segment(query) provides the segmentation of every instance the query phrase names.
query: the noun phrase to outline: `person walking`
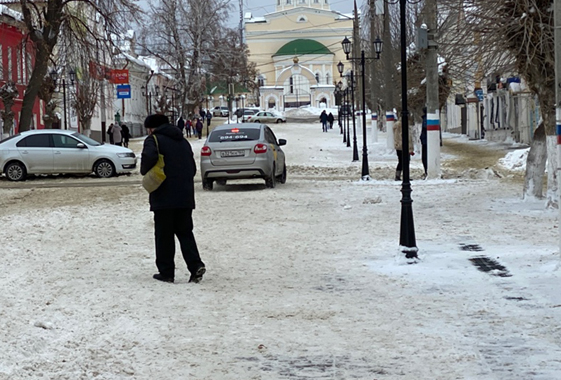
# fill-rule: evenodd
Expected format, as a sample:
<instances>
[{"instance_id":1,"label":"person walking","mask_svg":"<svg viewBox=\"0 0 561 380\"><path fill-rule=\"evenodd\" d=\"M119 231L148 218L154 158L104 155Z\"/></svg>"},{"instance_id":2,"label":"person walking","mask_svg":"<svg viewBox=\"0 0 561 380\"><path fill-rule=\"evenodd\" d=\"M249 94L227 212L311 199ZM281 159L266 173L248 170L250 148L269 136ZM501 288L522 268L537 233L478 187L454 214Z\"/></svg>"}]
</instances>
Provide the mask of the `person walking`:
<instances>
[{"instance_id":1,"label":"person walking","mask_svg":"<svg viewBox=\"0 0 561 380\"><path fill-rule=\"evenodd\" d=\"M177 122L177 126L184 135L185 122L182 116L181 115Z\"/></svg>"},{"instance_id":2,"label":"person walking","mask_svg":"<svg viewBox=\"0 0 561 380\"><path fill-rule=\"evenodd\" d=\"M128 127L125 124L121 125L122 132L121 130L123 146L126 147L130 146L129 145L130 135L130 131Z\"/></svg>"},{"instance_id":3,"label":"person walking","mask_svg":"<svg viewBox=\"0 0 561 380\"><path fill-rule=\"evenodd\" d=\"M420 136L421 148L421 157L424 170L424 173L423 178L424 180L427 176L427 160L428 156L427 147L427 108L423 106L422 127Z\"/></svg>"},{"instance_id":4,"label":"person walking","mask_svg":"<svg viewBox=\"0 0 561 380\"><path fill-rule=\"evenodd\" d=\"M209 109L206 113L207 129L207 138L209 134L209 129L211 124L212 114Z\"/></svg>"},{"instance_id":5,"label":"person walking","mask_svg":"<svg viewBox=\"0 0 561 380\"><path fill-rule=\"evenodd\" d=\"M112 122L107 130L107 132L109 139L109 143L113 145L114 144L113 131L114 124Z\"/></svg>"},{"instance_id":6,"label":"person walking","mask_svg":"<svg viewBox=\"0 0 561 380\"><path fill-rule=\"evenodd\" d=\"M149 195L150 209L154 214L155 247L156 265L159 272L153 275L154 279L165 282L173 283L175 279L175 236L179 241L183 258L190 273L189 282L199 283L206 272L206 267L200 256L193 232L193 224L192 213L195 208L194 177L196 173L196 166L191 145L183 136L178 128L170 124L167 116L158 114L148 115L143 124L150 135L145 139L141 159L140 171L143 176L157 163L159 154L164 155L166 178L160 186Z\"/></svg>"},{"instance_id":7,"label":"person walking","mask_svg":"<svg viewBox=\"0 0 561 380\"><path fill-rule=\"evenodd\" d=\"M199 113L201 119L204 120L206 116L205 110L201 108L201 109Z\"/></svg>"},{"instance_id":8,"label":"person walking","mask_svg":"<svg viewBox=\"0 0 561 380\"><path fill-rule=\"evenodd\" d=\"M328 118L327 114L325 110L323 110L320 116L320 121L322 125L322 130L323 132L327 132L327 124Z\"/></svg>"},{"instance_id":9,"label":"person walking","mask_svg":"<svg viewBox=\"0 0 561 380\"><path fill-rule=\"evenodd\" d=\"M199 140L200 139L202 138L203 124L200 118L195 119L197 120L195 126L196 132Z\"/></svg>"},{"instance_id":10,"label":"person walking","mask_svg":"<svg viewBox=\"0 0 561 380\"><path fill-rule=\"evenodd\" d=\"M396 182L401 180L402 166L402 152L402 123L400 119L394 123L393 127L394 141L394 147L396 151L398 159L398 163L396 168L395 177ZM414 155L412 142L410 130L408 134L409 140L409 145L410 155Z\"/></svg>"},{"instance_id":11,"label":"person walking","mask_svg":"<svg viewBox=\"0 0 561 380\"><path fill-rule=\"evenodd\" d=\"M118 124L114 124L112 129L113 141L115 145L122 146L122 128Z\"/></svg>"},{"instance_id":12,"label":"person walking","mask_svg":"<svg viewBox=\"0 0 561 380\"><path fill-rule=\"evenodd\" d=\"M192 133L192 126L193 128L192 120L189 118L187 118L185 126L186 132L187 137L191 137Z\"/></svg>"},{"instance_id":13,"label":"person walking","mask_svg":"<svg viewBox=\"0 0 561 380\"><path fill-rule=\"evenodd\" d=\"M332 113L330 112L327 119L329 124L329 129L333 129L334 117Z\"/></svg>"}]
</instances>

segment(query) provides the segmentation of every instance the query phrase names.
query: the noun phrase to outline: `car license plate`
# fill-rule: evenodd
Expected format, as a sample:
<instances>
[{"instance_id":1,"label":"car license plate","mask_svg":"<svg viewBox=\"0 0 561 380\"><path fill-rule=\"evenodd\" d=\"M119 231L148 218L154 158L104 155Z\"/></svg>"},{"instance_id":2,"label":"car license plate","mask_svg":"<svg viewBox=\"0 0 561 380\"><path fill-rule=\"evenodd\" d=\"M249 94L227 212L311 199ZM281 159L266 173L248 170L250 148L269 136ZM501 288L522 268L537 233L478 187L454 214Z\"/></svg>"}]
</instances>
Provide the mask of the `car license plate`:
<instances>
[{"instance_id":1,"label":"car license plate","mask_svg":"<svg viewBox=\"0 0 561 380\"><path fill-rule=\"evenodd\" d=\"M220 156L224 158L225 157L238 157L243 156L245 155L245 151L241 150L232 150L230 151L222 151L220 152Z\"/></svg>"}]
</instances>

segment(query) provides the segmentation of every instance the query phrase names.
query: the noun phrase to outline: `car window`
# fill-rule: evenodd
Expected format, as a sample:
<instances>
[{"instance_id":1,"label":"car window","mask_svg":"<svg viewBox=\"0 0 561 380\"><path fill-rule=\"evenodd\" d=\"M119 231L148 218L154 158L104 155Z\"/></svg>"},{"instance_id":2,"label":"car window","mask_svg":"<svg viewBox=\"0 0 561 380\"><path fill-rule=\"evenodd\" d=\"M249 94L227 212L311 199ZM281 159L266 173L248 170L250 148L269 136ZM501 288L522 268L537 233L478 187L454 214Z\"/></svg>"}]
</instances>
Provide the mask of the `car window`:
<instances>
[{"instance_id":1,"label":"car window","mask_svg":"<svg viewBox=\"0 0 561 380\"><path fill-rule=\"evenodd\" d=\"M50 134L35 134L37 135L32 135L24 138L16 144L16 146L21 147L52 147L51 143Z\"/></svg>"},{"instance_id":2,"label":"car window","mask_svg":"<svg viewBox=\"0 0 561 380\"><path fill-rule=\"evenodd\" d=\"M253 128L239 128L235 127L230 129L213 130L210 135L208 141L211 142L217 142L240 141L247 141L258 140L260 136L260 130Z\"/></svg>"},{"instance_id":3,"label":"car window","mask_svg":"<svg viewBox=\"0 0 561 380\"><path fill-rule=\"evenodd\" d=\"M51 137L53 138L54 147L61 148L78 148L76 144L80 143L79 141L71 137L72 136L55 134Z\"/></svg>"},{"instance_id":4,"label":"car window","mask_svg":"<svg viewBox=\"0 0 561 380\"><path fill-rule=\"evenodd\" d=\"M82 134L76 132L71 135L77 138L83 142L91 146L100 146L101 144L97 141L93 139Z\"/></svg>"},{"instance_id":5,"label":"car window","mask_svg":"<svg viewBox=\"0 0 561 380\"><path fill-rule=\"evenodd\" d=\"M273 144L278 145L276 138L272 131L269 128L265 128L265 135L266 141Z\"/></svg>"}]
</instances>

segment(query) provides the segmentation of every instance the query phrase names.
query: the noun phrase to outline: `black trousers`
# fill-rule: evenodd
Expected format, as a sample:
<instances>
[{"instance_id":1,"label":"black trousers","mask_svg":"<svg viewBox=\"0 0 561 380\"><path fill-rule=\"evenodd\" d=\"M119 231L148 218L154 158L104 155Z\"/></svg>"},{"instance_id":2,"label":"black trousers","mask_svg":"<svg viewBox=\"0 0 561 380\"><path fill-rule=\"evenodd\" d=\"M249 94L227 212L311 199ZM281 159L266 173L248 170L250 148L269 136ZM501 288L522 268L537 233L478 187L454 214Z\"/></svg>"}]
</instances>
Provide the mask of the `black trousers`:
<instances>
[{"instance_id":1,"label":"black trousers","mask_svg":"<svg viewBox=\"0 0 561 380\"><path fill-rule=\"evenodd\" d=\"M402 171L402 150L396 150L397 155L398 159L398 163L396 169L398 171Z\"/></svg>"},{"instance_id":2,"label":"black trousers","mask_svg":"<svg viewBox=\"0 0 561 380\"><path fill-rule=\"evenodd\" d=\"M174 255L175 257L175 235L178 238L180 245L183 257L191 274L195 273L199 267L204 266L204 264L201 260L194 236L193 232L192 209L167 209L154 211L155 237L156 259L156 265L160 274L166 277L174 278L175 270Z\"/></svg>"},{"instance_id":3,"label":"black trousers","mask_svg":"<svg viewBox=\"0 0 561 380\"><path fill-rule=\"evenodd\" d=\"M421 154L422 162L424 169L424 174L427 174L427 156L428 158L427 151L427 144L422 144L422 150Z\"/></svg>"}]
</instances>

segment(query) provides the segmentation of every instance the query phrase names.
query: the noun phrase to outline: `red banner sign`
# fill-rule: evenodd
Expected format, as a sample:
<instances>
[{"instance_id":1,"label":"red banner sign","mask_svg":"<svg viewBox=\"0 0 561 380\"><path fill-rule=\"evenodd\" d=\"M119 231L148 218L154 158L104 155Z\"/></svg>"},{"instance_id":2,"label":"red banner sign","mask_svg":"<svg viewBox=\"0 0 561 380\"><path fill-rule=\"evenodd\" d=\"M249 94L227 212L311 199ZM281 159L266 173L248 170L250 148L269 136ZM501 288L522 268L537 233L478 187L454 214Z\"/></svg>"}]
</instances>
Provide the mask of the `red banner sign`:
<instances>
[{"instance_id":1,"label":"red banner sign","mask_svg":"<svg viewBox=\"0 0 561 380\"><path fill-rule=\"evenodd\" d=\"M125 69L115 69L111 70L111 82L115 84L128 84L129 82L129 70Z\"/></svg>"}]
</instances>

